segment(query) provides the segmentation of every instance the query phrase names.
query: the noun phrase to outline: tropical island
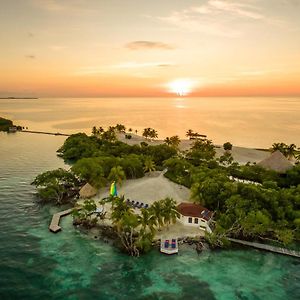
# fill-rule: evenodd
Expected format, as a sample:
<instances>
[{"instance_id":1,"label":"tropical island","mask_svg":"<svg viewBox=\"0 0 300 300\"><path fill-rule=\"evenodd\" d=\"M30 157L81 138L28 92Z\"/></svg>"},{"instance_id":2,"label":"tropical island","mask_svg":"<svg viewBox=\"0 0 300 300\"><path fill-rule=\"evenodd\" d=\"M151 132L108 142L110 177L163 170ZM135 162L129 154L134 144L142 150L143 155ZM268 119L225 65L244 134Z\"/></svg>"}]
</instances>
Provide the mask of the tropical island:
<instances>
[{"instance_id":1,"label":"tropical island","mask_svg":"<svg viewBox=\"0 0 300 300\"><path fill-rule=\"evenodd\" d=\"M105 130L101 127L93 127L91 136L81 133L71 135L57 151L58 155L71 165L70 170L58 169L38 175L32 183L37 187L38 200L56 205L67 204L74 206L72 214L74 225L91 230L98 230L103 238L114 239L114 244L132 256L137 256L151 249L158 240L193 238L201 245L204 240L211 248L226 247L230 244L229 238L288 246L298 241L300 237L300 153L295 144L274 143L269 151L264 151L265 158L261 162L240 164L234 160L232 153L235 149L230 142L225 143L222 148L216 146L204 135L188 130L186 134L189 140L181 141L178 136L167 137L163 142L154 142L158 135L154 128L145 128L141 138L120 123Z\"/></svg>"},{"instance_id":2,"label":"tropical island","mask_svg":"<svg viewBox=\"0 0 300 300\"><path fill-rule=\"evenodd\" d=\"M0 131L9 132L13 132L20 131L25 128L23 127L18 125L14 125L12 120L7 119L0 117Z\"/></svg>"}]
</instances>

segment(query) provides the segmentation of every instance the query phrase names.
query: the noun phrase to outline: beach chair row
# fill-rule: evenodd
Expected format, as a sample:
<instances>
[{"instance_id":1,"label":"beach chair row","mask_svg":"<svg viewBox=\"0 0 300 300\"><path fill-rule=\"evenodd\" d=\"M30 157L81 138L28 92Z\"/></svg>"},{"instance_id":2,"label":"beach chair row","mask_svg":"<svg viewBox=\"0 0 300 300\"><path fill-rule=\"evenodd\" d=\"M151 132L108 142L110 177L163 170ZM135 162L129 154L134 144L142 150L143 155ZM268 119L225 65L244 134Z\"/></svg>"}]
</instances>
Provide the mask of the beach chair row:
<instances>
[{"instance_id":1,"label":"beach chair row","mask_svg":"<svg viewBox=\"0 0 300 300\"><path fill-rule=\"evenodd\" d=\"M172 239L171 245L169 241L170 240L165 240L164 244L164 248L166 249L170 248L175 249L177 245L176 244L176 239Z\"/></svg>"},{"instance_id":2,"label":"beach chair row","mask_svg":"<svg viewBox=\"0 0 300 300\"><path fill-rule=\"evenodd\" d=\"M138 201L136 201L128 199L126 201L127 205L128 205L134 208L140 208L138 209L145 208L145 209L149 208L149 205L148 204L144 204L142 201L141 203Z\"/></svg>"}]
</instances>

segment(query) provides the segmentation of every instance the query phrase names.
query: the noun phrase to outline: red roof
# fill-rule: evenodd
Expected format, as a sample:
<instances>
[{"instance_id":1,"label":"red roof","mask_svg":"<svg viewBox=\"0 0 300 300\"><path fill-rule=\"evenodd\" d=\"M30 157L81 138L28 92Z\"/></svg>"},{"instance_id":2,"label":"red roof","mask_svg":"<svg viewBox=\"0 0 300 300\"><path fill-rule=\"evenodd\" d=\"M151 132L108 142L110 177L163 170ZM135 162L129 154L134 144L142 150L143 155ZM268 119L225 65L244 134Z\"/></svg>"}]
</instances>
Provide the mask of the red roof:
<instances>
[{"instance_id":1,"label":"red roof","mask_svg":"<svg viewBox=\"0 0 300 300\"><path fill-rule=\"evenodd\" d=\"M177 207L178 212L184 216L191 217L195 217L202 218L208 221L209 220L210 220L212 216L212 212L207 209L204 207L198 204L190 203L180 203Z\"/></svg>"}]
</instances>

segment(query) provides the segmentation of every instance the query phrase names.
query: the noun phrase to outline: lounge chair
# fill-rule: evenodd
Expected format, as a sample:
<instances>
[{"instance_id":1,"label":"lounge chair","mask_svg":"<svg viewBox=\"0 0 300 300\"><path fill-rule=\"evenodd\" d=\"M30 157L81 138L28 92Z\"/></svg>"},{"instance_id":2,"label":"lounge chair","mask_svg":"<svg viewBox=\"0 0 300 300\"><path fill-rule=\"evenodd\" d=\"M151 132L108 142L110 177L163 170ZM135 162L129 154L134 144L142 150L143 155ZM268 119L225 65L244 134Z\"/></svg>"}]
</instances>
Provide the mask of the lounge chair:
<instances>
[{"instance_id":1,"label":"lounge chair","mask_svg":"<svg viewBox=\"0 0 300 300\"><path fill-rule=\"evenodd\" d=\"M139 201L137 201L134 206L137 207L139 206Z\"/></svg>"},{"instance_id":2,"label":"lounge chair","mask_svg":"<svg viewBox=\"0 0 300 300\"><path fill-rule=\"evenodd\" d=\"M147 204L145 204L144 207L146 209L150 206Z\"/></svg>"},{"instance_id":3,"label":"lounge chair","mask_svg":"<svg viewBox=\"0 0 300 300\"><path fill-rule=\"evenodd\" d=\"M167 248L165 249L169 248L169 240L165 240L164 244L164 248Z\"/></svg>"},{"instance_id":4,"label":"lounge chair","mask_svg":"<svg viewBox=\"0 0 300 300\"><path fill-rule=\"evenodd\" d=\"M138 207L139 208L143 208L144 204L145 203L140 203Z\"/></svg>"},{"instance_id":5,"label":"lounge chair","mask_svg":"<svg viewBox=\"0 0 300 300\"><path fill-rule=\"evenodd\" d=\"M133 199L131 202L131 206L134 207L135 203L135 201Z\"/></svg>"},{"instance_id":6,"label":"lounge chair","mask_svg":"<svg viewBox=\"0 0 300 300\"><path fill-rule=\"evenodd\" d=\"M176 240L174 239L172 239L171 247L174 249L176 248Z\"/></svg>"}]
</instances>

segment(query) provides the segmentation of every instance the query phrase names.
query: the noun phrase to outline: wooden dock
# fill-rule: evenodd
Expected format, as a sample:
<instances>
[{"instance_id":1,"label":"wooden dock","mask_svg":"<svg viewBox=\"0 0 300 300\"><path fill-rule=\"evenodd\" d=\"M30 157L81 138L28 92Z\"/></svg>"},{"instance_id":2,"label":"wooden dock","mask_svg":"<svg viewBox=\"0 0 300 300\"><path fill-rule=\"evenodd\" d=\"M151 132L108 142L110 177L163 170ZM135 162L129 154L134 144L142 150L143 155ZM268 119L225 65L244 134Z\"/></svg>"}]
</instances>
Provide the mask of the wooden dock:
<instances>
[{"instance_id":1,"label":"wooden dock","mask_svg":"<svg viewBox=\"0 0 300 300\"><path fill-rule=\"evenodd\" d=\"M59 133L60 132L55 133L51 132L35 131L27 130L21 130L17 132L33 133L38 134L54 135L57 136L71 136L71 134Z\"/></svg>"},{"instance_id":2,"label":"wooden dock","mask_svg":"<svg viewBox=\"0 0 300 300\"><path fill-rule=\"evenodd\" d=\"M72 212L73 208L71 208L57 213L53 215L51 222L49 226L49 230L54 233L56 233L61 230L61 227L59 226L60 218L64 216L68 215Z\"/></svg>"},{"instance_id":3,"label":"wooden dock","mask_svg":"<svg viewBox=\"0 0 300 300\"><path fill-rule=\"evenodd\" d=\"M249 246L258 249L276 253L289 256L296 257L300 258L300 253L299 251L291 250L285 248L277 247L265 244L258 243L241 240L231 238L227 238L229 241L247 246Z\"/></svg>"}]
</instances>

